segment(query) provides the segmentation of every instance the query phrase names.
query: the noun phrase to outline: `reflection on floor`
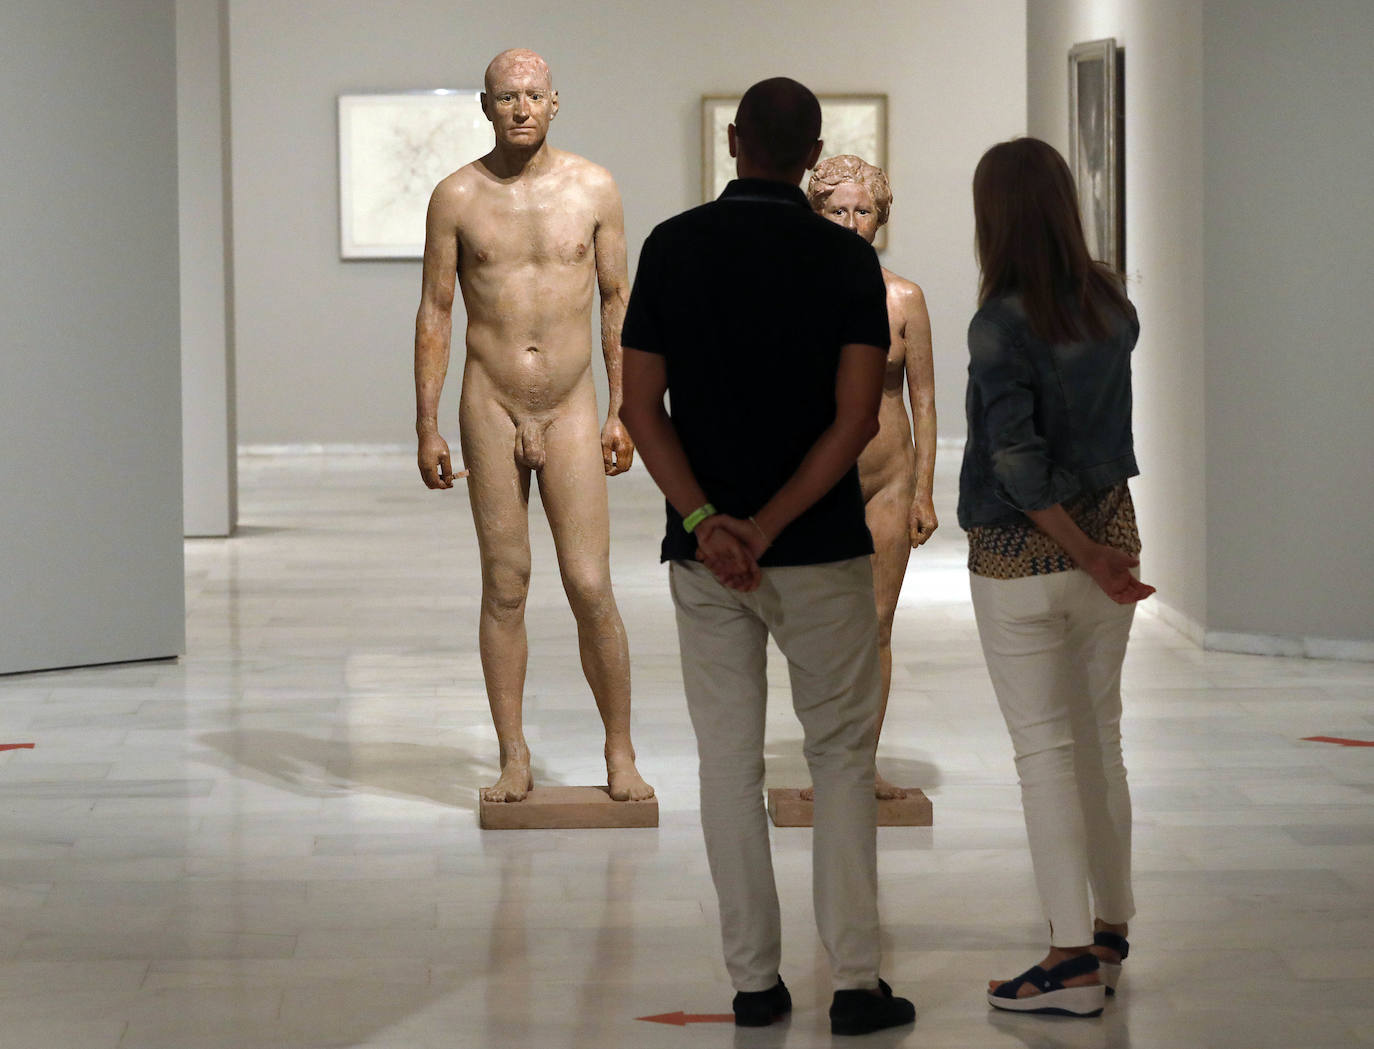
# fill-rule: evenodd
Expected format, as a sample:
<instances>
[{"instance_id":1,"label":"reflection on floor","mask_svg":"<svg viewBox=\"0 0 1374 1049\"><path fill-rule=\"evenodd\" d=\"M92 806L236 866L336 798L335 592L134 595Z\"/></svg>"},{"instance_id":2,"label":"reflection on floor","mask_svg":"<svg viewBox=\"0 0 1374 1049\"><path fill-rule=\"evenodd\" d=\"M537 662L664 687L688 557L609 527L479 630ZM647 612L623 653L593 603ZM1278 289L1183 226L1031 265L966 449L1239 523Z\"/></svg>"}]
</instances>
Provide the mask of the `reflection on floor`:
<instances>
[{"instance_id":1,"label":"reflection on floor","mask_svg":"<svg viewBox=\"0 0 1374 1049\"><path fill-rule=\"evenodd\" d=\"M809 830L774 832L786 933L785 973L798 1005L790 1024L737 1033L728 1025L663 1026L635 1017L728 1011L713 897L698 834L692 736L680 698L674 628L656 548L662 509L642 469L612 483L614 573L634 658L636 742L663 809L659 830L480 833L475 821L476 786L494 779L494 747L475 647L479 570L464 490L424 492L408 456L245 459L240 537L187 544L189 655L178 661L0 678L0 741L38 744L0 754L0 1041L7 1049L222 1049L530 1047L828 1046L826 973L809 912ZM895 685L880 761L890 780L924 786L935 804L936 826L880 832L886 978L919 1006L915 1029L863 1039L864 1046L1316 1049L1374 1042L1374 750L1300 741L1305 735L1374 739L1374 666L1203 653L1154 619L1140 619L1126 670L1128 757L1137 812L1137 917L1122 992L1099 1022L993 1015L981 994L988 977L1009 977L1040 956L1045 938L1034 901L1009 750L978 654L952 505L955 463L940 464L942 531L914 558L897 624ZM599 731L546 529L535 509L527 717L538 777L544 783L602 783ZM770 725L770 786L804 782L798 732L778 673Z\"/></svg>"}]
</instances>

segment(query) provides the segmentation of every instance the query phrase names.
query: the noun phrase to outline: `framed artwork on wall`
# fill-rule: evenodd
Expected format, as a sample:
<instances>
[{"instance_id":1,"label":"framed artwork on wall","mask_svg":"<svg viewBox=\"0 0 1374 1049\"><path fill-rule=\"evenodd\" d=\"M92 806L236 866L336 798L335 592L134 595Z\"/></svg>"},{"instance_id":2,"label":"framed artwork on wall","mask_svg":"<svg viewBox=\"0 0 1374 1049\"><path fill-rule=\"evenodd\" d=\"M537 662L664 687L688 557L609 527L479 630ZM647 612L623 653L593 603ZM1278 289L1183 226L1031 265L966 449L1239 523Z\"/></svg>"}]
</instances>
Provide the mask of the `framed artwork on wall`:
<instances>
[{"instance_id":1,"label":"framed artwork on wall","mask_svg":"<svg viewBox=\"0 0 1374 1049\"><path fill-rule=\"evenodd\" d=\"M1125 265L1124 220L1124 133L1123 64L1114 37L1073 45L1069 54L1069 162L1076 182L1085 235L1091 256L1124 272Z\"/></svg>"},{"instance_id":2,"label":"framed artwork on wall","mask_svg":"<svg viewBox=\"0 0 1374 1049\"><path fill-rule=\"evenodd\" d=\"M818 96L822 110L823 157L849 153L886 170L887 166L887 96L883 94L833 94ZM729 156L726 129L734 119L741 96L705 95L702 99L702 201L714 200L735 175L734 160ZM886 244L886 226L879 229L875 245L880 251Z\"/></svg>"},{"instance_id":3,"label":"framed artwork on wall","mask_svg":"<svg viewBox=\"0 0 1374 1049\"><path fill-rule=\"evenodd\" d=\"M343 259L390 258L422 258L426 215L429 198L436 184L449 173L487 153L493 144L491 127L481 110L478 90L439 89L392 93L339 95L338 104L340 224L340 252Z\"/></svg>"}]
</instances>

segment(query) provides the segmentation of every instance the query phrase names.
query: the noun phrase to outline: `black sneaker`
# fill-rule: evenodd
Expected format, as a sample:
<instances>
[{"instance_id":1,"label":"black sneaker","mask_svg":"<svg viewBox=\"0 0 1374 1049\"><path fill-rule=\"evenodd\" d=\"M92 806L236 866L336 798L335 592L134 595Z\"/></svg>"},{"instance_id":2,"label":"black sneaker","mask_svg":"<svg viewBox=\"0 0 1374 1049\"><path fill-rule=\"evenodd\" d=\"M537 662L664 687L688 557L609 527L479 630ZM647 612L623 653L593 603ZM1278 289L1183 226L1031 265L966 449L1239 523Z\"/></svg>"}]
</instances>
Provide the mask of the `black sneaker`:
<instances>
[{"instance_id":1,"label":"black sneaker","mask_svg":"<svg viewBox=\"0 0 1374 1049\"><path fill-rule=\"evenodd\" d=\"M832 1035L857 1035L911 1023L916 1019L914 1005L909 1000L894 996L890 986L880 979L878 992L863 989L835 991L829 1013Z\"/></svg>"},{"instance_id":2,"label":"black sneaker","mask_svg":"<svg viewBox=\"0 0 1374 1049\"><path fill-rule=\"evenodd\" d=\"M772 989L758 992L737 992L732 1003L735 1019L735 1025L739 1027L759 1027L766 1026L790 1012L792 1008L791 997L780 976L777 983Z\"/></svg>"}]
</instances>

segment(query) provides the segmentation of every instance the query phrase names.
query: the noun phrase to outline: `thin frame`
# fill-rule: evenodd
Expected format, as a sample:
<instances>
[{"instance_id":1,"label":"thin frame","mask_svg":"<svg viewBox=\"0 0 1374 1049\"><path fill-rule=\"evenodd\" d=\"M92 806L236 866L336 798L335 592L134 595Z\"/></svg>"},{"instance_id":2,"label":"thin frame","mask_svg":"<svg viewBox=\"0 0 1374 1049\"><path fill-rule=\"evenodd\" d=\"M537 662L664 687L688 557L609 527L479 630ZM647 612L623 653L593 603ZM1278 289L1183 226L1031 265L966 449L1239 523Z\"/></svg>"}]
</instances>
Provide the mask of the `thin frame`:
<instances>
[{"instance_id":1,"label":"thin frame","mask_svg":"<svg viewBox=\"0 0 1374 1049\"><path fill-rule=\"evenodd\" d=\"M417 259L423 256L426 209L435 185L453 171L487 153L493 144L490 125L480 111L479 90L434 89L401 92L339 95L338 104L340 256L344 259Z\"/></svg>"},{"instance_id":2,"label":"thin frame","mask_svg":"<svg viewBox=\"0 0 1374 1049\"><path fill-rule=\"evenodd\" d=\"M882 93L843 93L817 95L822 107L822 138L825 143L823 157L846 153L855 153L871 164L887 170L888 146L888 96ZM740 100L740 95L703 95L701 117L702 155L701 182L703 201L715 200L732 174L728 174L728 151L724 127L732 122ZM857 106L867 125L858 138L846 137L834 142L827 134L826 106L831 108ZM878 229L874 247L879 250L885 249L887 228Z\"/></svg>"},{"instance_id":3,"label":"thin frame","mask_svg":"<svg viewBox=\"0 0 1374 1049\"><path fill-rule=\"evenodd\" d=\"M1075 178L1085 235L1091 256L1123 272L1125 265L1123 172L1121 150L1121 100L1118 90L1118 51L1114 37L1074 45L1068 54L1069 126L1069 162Z\"/></svg>"}]
</instances>

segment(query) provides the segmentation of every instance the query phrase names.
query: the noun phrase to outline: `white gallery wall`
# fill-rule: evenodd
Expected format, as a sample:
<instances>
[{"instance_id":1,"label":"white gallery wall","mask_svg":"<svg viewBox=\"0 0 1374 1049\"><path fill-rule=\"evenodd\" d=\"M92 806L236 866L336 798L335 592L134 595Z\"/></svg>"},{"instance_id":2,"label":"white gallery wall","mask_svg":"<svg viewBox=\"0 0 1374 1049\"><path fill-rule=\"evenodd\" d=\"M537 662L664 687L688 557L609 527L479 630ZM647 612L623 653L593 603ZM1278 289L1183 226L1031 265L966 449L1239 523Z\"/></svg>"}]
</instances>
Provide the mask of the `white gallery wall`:
<instances>
[{"instance_id":1,"label":"white gallery wall","mask_svg":"<svg viewBox=\"0 0 1374 1049\"><path fill-rule=\"evenodd\" d=\"M1195 0L1030 0L1028 7L1028 131L1068 154L1068 53L1072 44L1113 36L1124 51L1125 81L1126 266L1130 295L1141 313L1142 333L1133 359L1135 437L1142 476L1132 484L1143 541L1143 575L1160 590L1154 603L1199 641L1207 615L1206 562L1206 455L1205 438L1202 183L1202 12Z\"/></svg>"},{"instance_id":2,"label":"white gallery wall","mask_svg":"<svg viewBox=\"0 0 1374 1049\"><path fill-rule=\"evenodd\" d=\"M1144 567L1162 613L1211 648L1374 658L1374 565L1363 532L1374 505L1374 428L1369 407L1374 381L1374 331L1368 316L1368 274L1374 270L1374 210L1367 205L1374 174L1374 124L1367 117L1374 76L1366 51L1374 32L1374 6L1362 0L1322 0L1297 6L1281 0L1030 0L1028 7L1028 125L1030 133L1067 147L1067 54L1073 43L1112 36L1125 51L1127 270L1144 325L1135 361L1137 443L1143 474L1135 486L1145 548Z\"/></svg>"},{"instance_id":3,"label":"white gallery wall","mask_svg":"<svg viewBox=\"0 0 1374 1049\"><path fill-rule=\"evenodd\" d=\"M336 98L340 93L479 86L488 59L508 46L531 46L550 60L562 105L550 141L605 165L617 179L625 204L631 271L643 239L657 221L700 201L700 95L737 92L766 75L790 74L821 93L885 91L889 97L889 165L896 198L884 264L923 285L932 308L941 434L962 436L966 329L977 289L968 183L974 164L987 145L1025 131L1025 0L881 0L849 10L820 0L752 4L707 0L690 5L572 0L559 4L489 5L421 0L382 5L362 0L228 0L233 150L233 286L239 440L245 444L393 444L413 441L412 337L420 280L419 261L341 261L339 257ZM456 373L441 408L441 427L456 429ZM455 321L455 367L461 369L461 305Z\"/></svg>"},{"instance_id":4,"label":"white gallery wall","mask_svg":"<svg viewBox=\"0 0 1374 1049\"><path fill-rule=\"evenodd\" d=\"M1374 562L1368 533L1374 506L1374 335L1371 292L1374 259L1374 4L1366 0L1207 0L1204 15L1206 347L1208 517L1207 532L1208 630L1220 646L1244 648L1252 635L1283 635L1317 655L1353 650L1341 639L1363 639L1365 658L1374 658Z\"/></svg>"},{"instance_id":5,"label":"white gallery wall","mask_svg":"<svg viewBox=\"0 0 1374 1049\"><path fill-rule=\"evenodd\" d=\"M178 292L175 35L172 0L68 1L0 4L0 141L6 142L0 228L6 275L0 283L0 618L0 673L176 655L184 648Z\"/></svg>"}]
</instances>

